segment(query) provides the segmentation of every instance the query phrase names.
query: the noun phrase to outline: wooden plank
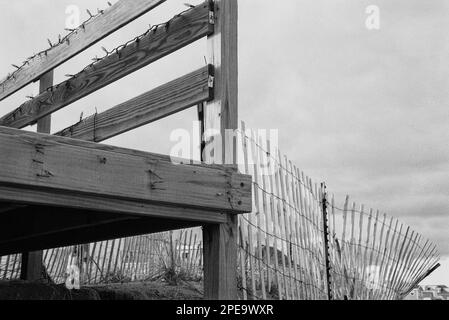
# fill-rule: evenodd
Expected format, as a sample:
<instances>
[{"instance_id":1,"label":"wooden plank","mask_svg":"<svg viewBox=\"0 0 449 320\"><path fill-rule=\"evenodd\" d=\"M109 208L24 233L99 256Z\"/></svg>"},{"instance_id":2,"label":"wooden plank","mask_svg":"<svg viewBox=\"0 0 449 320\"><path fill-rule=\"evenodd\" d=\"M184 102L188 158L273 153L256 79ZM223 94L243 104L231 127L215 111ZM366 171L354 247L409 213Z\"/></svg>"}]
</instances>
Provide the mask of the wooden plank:
<instances>
[{"instance_id":1,"label":"wooden plank","mask_svg":"<svg viewBox=\"0 0 449 320\"><path fill-rule=\"evenodd\" d=\"M27 85L86 49L129 23L167 0L120 0L101 14L83 24L83 27L76 32L72 32L68 35L57 45L43 52L29 60L21 69L14 72L13 77L7 78L0 81L0 101Z\"/></svg>"},{"instance_id":2,"label":"wooden plank","mask_svg":"<svg viewBox=\"0 0 449 320\"><path fill-rule=\"evenodd\" d=\"M377 283L374 285L377 286L377 289L382 289L379 287L380 283L380 278L381 266L379 265L380 261L380 258L383 250L384 233L386 225L386 220L387 218L386 214L383 214L383 219L381 223L382 224L380 233L379 238L379 243L377 247L376 253L376 257L374 263L375 266L378 266L378 276ZM376 296L379 290L374 290L373 294L371 299L374 300L376 299Z\"/></svg>"},{"instance_id":3,"label":"wooden plank","mask_svg":"<svg viewBox=\"0 0 449 320\"><path fill-rule=\"evenodd\" d=\"M285 293L281 293L281 286L279 283L279 297L281 300L283 296L288 300L290 300L290 297L287 282L287 274L286 269L285 256L284 243L285 235L283 235L283 227L281 222L282 210L281 197L279 183L279 174L277 166L273 178L273 175L269 177L272 181L272 191L276 200L277 205L276 206L276 211L274 215L275 235L276 237L280 238L281 252L282 278L283 286ZM276 255L276 260L278 260L278 254L279 248L276 243L276 249L275 247ZM277 225L279 228L279 234L278 236L277 229Z\"/></svg>"},{"instance_id":4,"label":"wooden plank","mask_svg":"<svg viewBox=\"0 0 449 320\"><path fill-rule=\"evenodd\" d=\"M93 272L92 268L94 267L95 260L94 260L96 249L98 244L99 243L95 242L92 244L92 248L90 254L90 258L88 272L88 280L90 284L93 284L95 281L95 277L92 281L92 276Z\"/></svg>"},{"instance_id":5,"label":"wooden plank","mask_svg":"<svg viewBox=\"0 0 449 320\"><path fill-rule=\"evenodd\" d=\"M265 261L267 268L267 284L268 292L271 293L272 291L272 279L271 275L272 271L271 260L271 247L272 249L270 238L270 234L273 234L270 230L270 219L272 215L271 208L268 207L268 200L269 196L267 182L267 176L269 173L263 171L262 178L262 189L264 190L262 195L264 215L265 225L265 246L266 248ZM260 152L261 162L264 163L268 163L267 158L267 154L263 152ZM244 135L244 131L242 134Z\"/></svg>"},{"instance_id":6,"label":"wooden plank","mask_svg":"<svg viewBox=\"0 0 449 320\"><path fill-rule=\"evenodd\" d=\"M377 210L374 222L373 239L371 249L370 256L368 264L371 270L372 273L374 271L371 269L373 265L374 254L378 255L378 253L375 248L377 236L377 232L379 220L379 210ZM374 288L372 287L367 293L367 300L373 299L372 298L372 293L374 293ZM380 236L380 241L382 241L381 236L382 238L382 232ZM371 278L371 281L375 281L375 279ZM376 282L371 285L376 285ZM377 266L377 264L374 265Z\"/></svg>"},{"instance_id":7,"label":"wooden plank","mask_svg":"<svg viewBox=\"0 0 449 320\"><path fill-rule=\"evenodd\" d=\"M42 250L37 252L26 252L22 253L21 276L21 280L36 281L42 279L43 267L43 254ZM40 80L40 87L39 92L42 93L49 87L53 86L54 75L54 71L50 70L48 73L44 74ZM51 114L37 121L37 132L49 134L51 130Z\"/></svg>"},{"instance_id":8,"label":"wooden plank","mask_svg":"<svg viewBox=\"0 0 449 320\"><path fill-rule=\"evenodd\" d=\"M363 269L362 252L362 248L363 226L364 216L365 214L364 209L364 205L361 205L361 207L359 217L359 229L358 227L359 234L356 252L357 261L356 259L357 277L357 281L355 281L354 298L356 300L361 300L359 295L359 291L361 291L362 285L362 280L361 275L363 271L360 269Z\"/></svg>"},{"instance_id":9,"label":"wooden plank","mask_svg":"<svg viewBox=\"0 0 449 320\"><path fill-rule=\"evenodd\" d=\"M365 277L367 264L367 256L369 248L369 244L371 235L371 227L373 216L373 209L370 209L367 226L367 233L365 241L365 245L363 248L362 272L361 283L362 281L362 283L360 295L360 299L363 300L366 298L364 298L365 294L368 290Z\"/></svg>"},{"instance_id":10,"label":"wooden plank","mask_svg":"<svg viewBox=\"0 0 449 320\"><path fill-rule=\"evenodd\" d=\"M56 232L60 232L64 230L77 229L87 226L98 225L115 221L124 221L138 218L136 217L129 217L118 214L108 214L91 211L83 211L65 208L47 207L35 207L29 206L23 209L12 212L8 215L3 215L2 219L8 222L0 225L0 243L5 243L18 240L26 239ZM28 224L29 220L33 220L34 224Z\"/></svg>"},{"instance_id":11,"label":"wooden plank","mask_svg":"<svg viewBox=\"0 0 449 320\"><path fill-rule=\"evenodd\" d=\"M296 240L297 245L298 243L299 266L300 270L299 270L301 285L301 300L308 300L307 274L306 270L307 268L309 258L307 252L304 228L305 212L302 195L301 186L301 181L299 171L296 167L291 164L291 169L295 182L295 186L293 189L296 200L296 205L299 211L295 214L296 218L295 226Z\"/></svg>"},{"instance_id":12,"label":"wooden plank","mask_svg":"<svg viewBox=\"0 0 449 320\"><path fill-rule=\"evenodd\" d=\"M209 21L209 3L206 2L183 14L172 19L165 27L161 27L154 31L148 33L142 37L83 70L72 78L48 90L35 98L24 103L18 108L0 119L0 125L17 128L21 128L34 123L41 118L58 110L90 94L167 55L213 32L213 26Z\"/></svg>"},{"instance_id":13,"label":"wooden plank","mask_svg":"<svg viewBox=\"0 0 449 320\"><path fill-rule=\"evenodd\" d=\"M303 249L304 265L305 292L305 299L309 300L313 299L313 293L310 286L310 282L313 278L312 271L312 265L311 260L312 258L310 249L311 249L310 243L311 241L308 230L309 229L308 212L305 195L305 189L303 192L303 187L305 187L303 174L295 166L295 170L296 176L298 181L297 196L299 200L300 207L301 228L297 231L300 235Z\"/></svg>"},{"instance_id":14,"label":"wooden plank","mask_svg":"<svg viewBox=\"0 0 449 320\"><path fill-rule=\"evenodd\" d=\"M234 237L237 231L237 216L225 215L230 219L235 220L225 224L219 224L209 225L203 229L204 261L204 267L205 295L206 299L217 300L235 300L237 296L237 277L236 273L237 259L237 247Z\"/></svg>"},{"instance_id":15,"label":"wooden plank","mask_svg":"<svg viewBox=\"0 0 449 320\"><path fill-rule=\"evenodd\" d=\"M294 189L295 189L294 172L292 162L285 157L285 166L290 172L286 174L286 186L289 202L294 206L290 212L289 221L290 230L291 234L290 236L292 240L291 248L293 257L294 272L295 280L295 285L297 294L296 299L301 301L301 289L300 285L302 282L301 274L298 273L299 257L299 244L296 226L297 218L297 211L299 207L295 194Z\"/></svg>"},{"instance_id":16,"label":"wooden plank","mask_svg":"<svg viewBox=\"0 0 449 320\"><path fill-rule=\"evenodd\" d=\"M136 236L146 234L162 232L174 229L180 229L184 228L195 227L201 224L200 222L193 222L177 220L165 220L150 218L141 218L136 220L130 220L107 223L102 225L92 226L52 233L31 238L4 243L0 243L0 255L5 255L23 251L30 251L43 250L56 247L61 247L89 243L99 241L113 240L121 237Z\"/></svg>"},{"instance_id":17,"label":"wooden plank","mask_svg":"<svg viewBox=\"0 0 449 320\"><path fill-rule=\"evenodd\" d=\"M348 247L349 251L348 258L348 263L349 271L354 280L357 276L356 264L357 258L357 253L356 251L357 249L355 237L355 220L356 204L357 203L353 202L351 212L351 218L350 222L351 228L351 233L349 242Z\"/></svg>"},{"instance_id":18,"label":"wooden plank","mask_svg":"<svg viewBox=\"0 0 449 320\"><path fill-rule=\"evenodd\" d=\"M277 171L279 182L279 188L281 199L283 199L282 204L282 213L280 216L281 234L284 233L283 237L286 243L286 253L283 253L287 259L288 265L288 274L289 294L292 300L295 300L293 276L292 273L292 261L290 249L291 240L289 238L291 234L288 224L288 218L287 218L290 213L290 209L288 206L286 193L285 188L285 171L282 167L282 158L280 150L278 148L276 156L277 156L276 160L279 165L279 170Z\"/></svg>"},{"instance_id":19,"label":"wooden plank","mask_svg":"<svg viewBox=\"0 0 449 320\"><path fill-rule=\"evenodd\" d=\"M260 201L259 197L260 193L260 183L259 172L258 167L260 162L258 158L259 152L255 143L255 139L257 139L257 137L253 132L252 137L253 137L251 146L253 151L252 154L257 157L253 165L254 201L256 224L252 222L256 227L256 253L257 259L258 271L260 282L260 286L262 293L262 299L265 300L267 299L266 293L265 282L265 273L263 267L262 235L261 220L261 215L265 213L265 210L262 211L260 208Z\"/></svg>"},{"instance_id":20,"label":"wooden plank","mask_svg":"<svg viewBox=\"0 0 449 320\"><path fill-rule=\"evenodd\" d=\"M210 56L209 62L215 66L215 79L214 96L215 100L207 104L205 111L204 126L207 134L205 142L210 142L217 130L223 138L227 129L236 130L238 126L238 53L237 49L238 41L238 0L215 0L213 3L215 15L215 34L208 38L209 52ZM204 238L204 271L205 295L206 299L221 299L237 300L237 217L228 215L227 224L205 226L203 230ZM233 167L237 164L236 144L228 142L222 139L223 152L219 163L226 163L225 159L230 157ZM220 152L216 152L205 156L206 163L212 163L220 157ZM212 137L208 131L212 129Z\"/></svg>"},{"instance_id":21,"label":"wooden plank","mask_svg":"<svg viewBox=\"0 0 449 320\"><path fill-rule=\"evenodd\" d=\"M353 298L354 287L350 287L349 277L348 273L346 269L348 256L352 253L346 251L351 250L351 246L347 244L346 239L346 233L347 217L349 201L349 196L346 196L344 205L343 214L343 228L341 242L341 250L343 269L344 274L346 283L345 287L347 287L346 298L351 299ZM355 270L354 272L353 282L355 285ZM351 275L352 271L350 268L349 272ZM352 239L349 241L352 242Z\"/></svg>"},{"instance_id":22,"label":"wooden plank","mask_svg":"<svg viewBox=\"0 0 449 320\"><path fill-rule=\"evenodd\" d=\"M143 203L234 213L242 213L251 211L251 177L238 174L234 169L202 165L178 165L173 163L166 157L109 146L100 146L94 143L53 136L37 134L8 128L0 127L0 163L0 188L15 190L19 187L27 189L22 198L16 196L13 202L28 203L41 203L43 199L33 199L42 192L57 191L61 197L47 197L45 203L60 206L62 196L86 197L91 196L106 198L136 201ZM8 196L2 193L0 200L9 201ZM30 190L37 187L40 189L33 192Z\"/></svg>"},{"instance_id":23,"label":"wooden plank","mask_svg":"<svg viewBox=\"0 0 449 320\"><path fill-rule=\"evenodd\" d=\"M254 264L255 266L254 259L255 255L253 255L253 247L252 243L253 243L252 223L252 219L253 213L248 213L247 218L248 248L243 248L246 252L248 257L249 263L250 275L252 298L254 301L256 298L256 293L257 293L255 280L254 269ZM242 141L244 165L244 174L250 174L249 167L249 157L248 153L249 149L248 147L249 139L245 134L246 130L246 126L244 122L242 122Z\"/></svg>"},{"instance_id":24,"label":"wooden plank","mask_svg":"<svg viewBox=\"0 0 449 320\"><path fill-rule=\"evenodd\" d=\"M213 92L209 85L209 76L213 76L212 67L205 67L178 79L170 82L110 109L104 112L85 119L55 134L55 135L69 137L87 141L100 142L136 128L153 122L186 109L200 102L207 101L213 98Z\"/></svg>"}]
</instances>

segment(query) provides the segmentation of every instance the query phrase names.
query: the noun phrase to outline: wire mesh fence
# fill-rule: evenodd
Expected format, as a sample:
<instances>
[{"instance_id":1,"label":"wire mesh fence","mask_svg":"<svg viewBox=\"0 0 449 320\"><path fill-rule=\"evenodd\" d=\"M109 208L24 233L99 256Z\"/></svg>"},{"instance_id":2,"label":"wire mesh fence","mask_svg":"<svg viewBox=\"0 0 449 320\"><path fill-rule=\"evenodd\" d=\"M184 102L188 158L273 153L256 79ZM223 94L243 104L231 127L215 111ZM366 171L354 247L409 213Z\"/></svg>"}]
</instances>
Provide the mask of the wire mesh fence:
<instances>
[{"instance_id":1,"label":"wire mesh fence","mask_svg":"<svg viewBox=\"0 0 449 320\"><path fill-rule=\"evenodd\" d=\"M400 299L404 297L413 289L426 273L431 268L438 262L439 258L435 245L407 226L401 223L396 219L390 218L386 215L372 209L366 210L363 205L359 206L355 203L350 204L348 197L341 208L337 207L333 198L330 204L330 220L332 224L331 247L333 267L332 269L333 289L337 297L341 299Z\"/></svg>"},{"instance_id":2,"label":"wire mesh fence","mask_svg":"<svg viewBox=\"0 0 449 320\"><path fill-rule=\"evenodd\" d=\"M288 160L267 136L246 128L244 122L238 131L239 161L240 172L253 175L253 212L239 216L238 237L238 285L241 298L245 300L277 299L300 300L342 299L400 299L406 296L426 275L439 259L435 245L407 226L386 215L350 201L349 197L339 206L333 196L328 197L323 185L315 183ZM44 263L49 277L58 284L65 282L72 266L76 266L79 271L81 284L92 284L154 280L169 275L200 281L203 277L201 228L190 229L49 250L44 252ZM20 254L0 258L0 279L17 279L20 275Z\"/></svg>"}]
</instances>

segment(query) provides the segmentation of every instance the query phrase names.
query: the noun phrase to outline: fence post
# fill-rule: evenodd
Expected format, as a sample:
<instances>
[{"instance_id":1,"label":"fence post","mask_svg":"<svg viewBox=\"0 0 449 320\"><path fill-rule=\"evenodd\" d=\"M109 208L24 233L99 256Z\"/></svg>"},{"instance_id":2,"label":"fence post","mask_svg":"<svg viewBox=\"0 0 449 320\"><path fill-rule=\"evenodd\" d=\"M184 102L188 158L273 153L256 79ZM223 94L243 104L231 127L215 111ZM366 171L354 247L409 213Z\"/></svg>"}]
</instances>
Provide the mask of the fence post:
<instances>
[{"instance_id":1,"label":"fence post","mask_svg":"<svg viewBox=\"0 0 449 320\"><path fill-rule=\"evenodd\" d=\"M228 130L238 130L238 36L238 0L210 0L211 7L210 17L215 29L214 34L208 37L208 43L209 63L213 65L215 74L213 80L214 100L208 102L203 110L205 136L204 140L207 145L221 144L221 148L214 149L213 154L205 152L204 161L209 164L226 164L228 159L231 168L237 168L237 149L233 141L227 142L225 138ZM237 216L226 214L227 222L222 224L210 225L203 225L203 257L205 298L215 300L237 300Z\"/></svg>"},{"instance_id":2,"label":"fence post","mask_svg":"<svg viewBox=\"0 0 449 320\"><path fill-rule=\"evenodd\" d=\"M329 246L329 228L328 221L327 202L328 204L327 197L326 184L322 183L321 185L322 209L323 233L324 251L326 271L326 284L327 296L328 300L332 300L331 279L330 271L331 269L330 263Z\"/></svg>"},{"instance_id":3,"label":"fence post","mask_svg":"<svg viewBox=\"0 0 449 320\"><path fill-rule=\"evenodd\" d=\"M22 252L22 259L20 279L24 280L33 281L38 281L42 279L43 267L43 251L37 251L35 252ZM54 77L54 72L55 71L51 70L40 78L39 89L40 93L44 92L53 85ZM40 133L50 134L51 130L51 114L37 121L37 132Z\"/></svg>"}]
</instances>

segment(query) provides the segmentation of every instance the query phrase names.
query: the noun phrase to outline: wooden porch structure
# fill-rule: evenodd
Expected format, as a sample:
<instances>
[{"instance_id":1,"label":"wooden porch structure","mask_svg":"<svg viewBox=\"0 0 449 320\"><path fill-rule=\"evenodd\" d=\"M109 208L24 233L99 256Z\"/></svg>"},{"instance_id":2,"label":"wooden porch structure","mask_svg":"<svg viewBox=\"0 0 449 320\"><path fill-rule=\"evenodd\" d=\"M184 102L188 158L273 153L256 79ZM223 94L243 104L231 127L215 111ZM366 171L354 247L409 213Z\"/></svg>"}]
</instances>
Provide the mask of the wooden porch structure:
<instances>
[{"instance_id":1,"label":"wooden porch structure","mask_svg":"<svg viewBox=\"0 0 449 320\"><path fill-rule=\"evenodd\" d=\"M34 81L40 81L40 94L0 119L0 212L2 220L0 227L0 255L23 252L22 279L36 280L41 276L42 255L40 250L203 225L205 294L207 299L237 299L236 271L237 267L237 214L252 212L251 177L238 173L235 164L235 146L223 140L221 159L217 159L217 155L205 155L203 165L175 164L166 156L104 145L99 142L194 106L198 107L205 134L213 129L224 137L226 129L237 129L238 122L237 83L237 0L223 0L207 1L176 16L170 21L152 28L142 35L106 55L63 83L53 86L53 70L66 61L138 17L162 4L166 0L120 0L105 11L101 11L50 48L31 58L0 83L0 101ZM54 135L50 135L52 113L203 37L207 37L209 45L209 65L78 123ZM38 126L38 134L19 130L36 122ZM234 158L234 165L221 165L231 154ZM215 137L205 135L203 146L212 143Z\"/></svg>"}]
</instances>

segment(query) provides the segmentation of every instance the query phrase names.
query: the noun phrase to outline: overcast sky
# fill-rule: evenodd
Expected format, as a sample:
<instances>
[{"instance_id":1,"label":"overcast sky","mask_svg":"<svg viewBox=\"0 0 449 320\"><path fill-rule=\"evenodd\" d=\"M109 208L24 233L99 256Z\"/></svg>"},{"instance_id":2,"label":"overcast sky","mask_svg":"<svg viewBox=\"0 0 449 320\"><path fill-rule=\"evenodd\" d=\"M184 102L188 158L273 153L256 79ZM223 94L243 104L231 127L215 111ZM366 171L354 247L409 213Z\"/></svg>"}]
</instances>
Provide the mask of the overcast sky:
<instances>
[{"instance_id":1,"label":"overcast sky","mask_svg":"<svg viewBox=\"0 0 449 320\"><path fill-rule=\"evenodd\" d=\"M449 0L287 0L279 1L257 0L241 0L239 16L240 115L250 128L280 129L280 147L296 165L317 181L326 181L329 189L342 201L347 193L353 200L395 216L438 244L440 252L445 256L442 268L425 282L449 284L449 146ZM106 1L90 0L0 0L0 38L2 42L0 57L0 75L13 71L12 63L18 64L33 53L47 47L47 37L55 41L58 32L64 34L67 6L73 4L82 9L82 21L88 17L84 9L106 8ZM95 107L100 112L166 82L203 66L207 43L202 40L56 113L54 117L54 132L78 121L82 111L85 116L95 112ZM170 0L164 4L57 69L55 83L65 80L64 75L77 73L96 55L103 56L100 46L111 49L146 31L148 25L165 21L184 8L184 0ZM190 129L196 117L194 109L112 139L106 143L167 154L173 144L169 140L171 131L178 128ZM5 114L25 102L25 96L37 93L37 84L29 86L0 103L1 114ZM380 8L380 30L368 30L365 25L367 17L365 10L371 4Z\"/></svg>"}]
</instances>

